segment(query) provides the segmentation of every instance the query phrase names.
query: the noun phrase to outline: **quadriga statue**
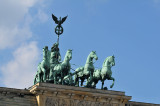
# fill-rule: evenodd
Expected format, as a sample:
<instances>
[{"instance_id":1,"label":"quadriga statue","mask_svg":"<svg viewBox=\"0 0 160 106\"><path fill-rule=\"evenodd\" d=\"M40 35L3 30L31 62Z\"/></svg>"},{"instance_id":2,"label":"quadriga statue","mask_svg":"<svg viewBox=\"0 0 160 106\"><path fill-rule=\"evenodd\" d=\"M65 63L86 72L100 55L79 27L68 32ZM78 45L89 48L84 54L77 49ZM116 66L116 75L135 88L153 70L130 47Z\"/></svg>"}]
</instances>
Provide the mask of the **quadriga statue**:
<instances>
[{"instance_id":1,"label":"quadriga statue","mask_svg":"<svg viewBox=\"0 0 160 106\"><path fill-rule=\"evenodd\" d=\"M91 86L89 82L89 80L92 80L94 69L95 69L93 63L94 65L93 60L95 60L93 59L98 60L98 58L95 51L93 51L88 55L85 66L84 67L80 67L75 70L76 74L75 73L74 80L75 86L79 86L79 78L81 81L81 86L83 86L83 83L85 79L87 79L86 86L86 87L90 87Z\"/></svg>"},{"instance_id":2,"label":"quadriga statue","mask_svg":"<svg viewBox=\"0 0 160 106\"><path fill-rule=\"evenodd\" d=\"M100 79L102 83L101 89L105 89L103 88L104 82L106 79L109 80L113 80L113 82L111 86L110 87L111 89L114 85L114 81L116 80L112 77L112 73L111 68L113 66L115 66L115 62L114 58L116 58L114 56L110 56L106 58L103 63L102 68L103 69L98 69L94 71L93 76L92 82L91 83L93 84L91 84L93 88L96 88L96 85ZM107 89L107 87L104 88Z\"/></svg>"},{"instance_id":3,"label":"quadriga statue","mask_svg":"<svg viewBox=\"0 0 160 106\"><path fill-rule=\"evenodd\" d=\"M34 84L38 83L39 82L46 82L46 79L49 79L50 63L50 51L48 50L48 46L45 46L43 49L43 59L41 63L40 62L37 68L37 72L34 80Z\"/></svg>"},{"instance_id":4,"label":"quadriga statue","mask_svg":"<svg viewBox=\"0 0 160 106\"><path fill-rule=\"evenodd\" d=\"M54 82L54 67L58 64L60 64L61 58L60 51L58 45L58 43L56 43L52 46L51 51L50 55L51 53L50 60L50 67L49 80L50 82Z\"/></svg>"},{"instance_id":5,"label":"quadriga statue","mask_svg":"<svg viewBox=\"0 0 160 106\"><path fill-rule=\"evenodd\" d=\"M54 80L54 84L60 84L64 85L64 81L63 81L65 76L69 75L71 66L69 61L72 59L72 50L69 49L66 53L66 54L64 58L63 62L59 63L60 64L55 65L52 73L53 73Z\"/></svg>"}]
</instances>

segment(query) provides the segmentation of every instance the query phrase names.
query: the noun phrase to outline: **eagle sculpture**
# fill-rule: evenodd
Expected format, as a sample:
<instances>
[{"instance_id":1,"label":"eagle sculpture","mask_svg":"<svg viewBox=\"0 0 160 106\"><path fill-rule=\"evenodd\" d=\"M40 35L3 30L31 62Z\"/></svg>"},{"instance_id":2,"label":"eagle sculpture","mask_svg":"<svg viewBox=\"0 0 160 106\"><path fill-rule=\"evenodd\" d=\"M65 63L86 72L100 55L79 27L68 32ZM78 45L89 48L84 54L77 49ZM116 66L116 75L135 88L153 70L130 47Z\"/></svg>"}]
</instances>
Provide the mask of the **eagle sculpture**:
<instances>
[{"instance_id":1,"label":"eagle sculpture","mask_svg":"<svg viewBox=\"0 0 160 106\"><path fill-rule=\"evenodd\" d=\"M61 23L62 25L65 20L66 20L67 16L66 16L61 19L61 18L60 16L59 21L57 17L52 14L52 19L56 22L54 23L59 24L56 26L60 27L61 25Z\"/></svg>"}]
</instances>

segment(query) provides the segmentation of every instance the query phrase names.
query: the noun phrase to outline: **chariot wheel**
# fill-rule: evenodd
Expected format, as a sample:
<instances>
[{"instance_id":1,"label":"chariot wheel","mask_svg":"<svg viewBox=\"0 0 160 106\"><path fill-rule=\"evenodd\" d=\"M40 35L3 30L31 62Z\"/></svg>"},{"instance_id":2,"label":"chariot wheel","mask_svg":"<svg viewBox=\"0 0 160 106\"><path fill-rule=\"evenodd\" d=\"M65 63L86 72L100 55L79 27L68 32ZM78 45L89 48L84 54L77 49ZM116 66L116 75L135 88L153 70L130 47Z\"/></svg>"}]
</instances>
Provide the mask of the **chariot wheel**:
<instances>
[{"instance_id":1,"label":"chariot wheel","mask_svg":"<svg viewBox=\"0 0 160 106\"><path fill-rule=\"evenodd\" d=\"M63 32L63 27L61 26L57 26L56 25L55 32L58 36L62 34Z\"/></svg>"}]
</instances>

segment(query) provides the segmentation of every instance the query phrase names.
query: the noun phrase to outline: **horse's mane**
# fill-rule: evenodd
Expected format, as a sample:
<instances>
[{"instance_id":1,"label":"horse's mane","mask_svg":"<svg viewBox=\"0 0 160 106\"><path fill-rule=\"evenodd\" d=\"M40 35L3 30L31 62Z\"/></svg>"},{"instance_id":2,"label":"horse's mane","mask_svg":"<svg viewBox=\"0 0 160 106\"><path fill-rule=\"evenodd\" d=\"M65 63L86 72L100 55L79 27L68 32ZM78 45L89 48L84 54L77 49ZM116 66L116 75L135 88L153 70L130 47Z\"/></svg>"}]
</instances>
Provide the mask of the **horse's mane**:
<instances>
[{"instance_id":1,"label":"horse's mane","mask_svg":"<svg viewBox=\"0 0 160 106\"><path fill-rule=\"evenodd\" d=\"M107 62L109 58L110 60L111 56L109 56L104 60L103 65L103 67L106 62L106 60Z\"/></svg>"},{"instance_id":2,"label":"horse's mane","mask_svg":"<svg viewBox=\"0 0 160 106\"><path fill-rule=\"evenodd\" d=\"M69 48L66 53L64 58L66 58L67 54L70 52L72 52L71 48L70 50Z\"/></svg>"}]
</instances>

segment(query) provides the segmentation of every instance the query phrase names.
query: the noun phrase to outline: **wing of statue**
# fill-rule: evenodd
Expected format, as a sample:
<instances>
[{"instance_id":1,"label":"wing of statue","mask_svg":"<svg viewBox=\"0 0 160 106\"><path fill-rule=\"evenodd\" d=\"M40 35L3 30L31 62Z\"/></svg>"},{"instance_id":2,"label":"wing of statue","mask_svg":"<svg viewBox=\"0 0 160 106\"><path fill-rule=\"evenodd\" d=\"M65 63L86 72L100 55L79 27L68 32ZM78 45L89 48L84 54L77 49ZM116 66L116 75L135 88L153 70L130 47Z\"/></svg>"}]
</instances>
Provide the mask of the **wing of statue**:
<instances>
[{"instance_id":1,"label":"wing of statue","mask_svg":"<svg viewBox=\"0 0 160 106\"><path fill-rule=\"evenodd\" d=\"M55 22L57 25L59 23L58 18L52 14L52 18Z\"/></svg>"},{"instance_id":2,"label":"wing of statue","mask_svg":"<svg viewBox=\"0 0 160 106\"><path fill-rule=\"evenodd\" d=\"M65 21L68 16L68 14L66 17L62 18L62 20L61 24Z\"/></svg>"}]
</instances>

